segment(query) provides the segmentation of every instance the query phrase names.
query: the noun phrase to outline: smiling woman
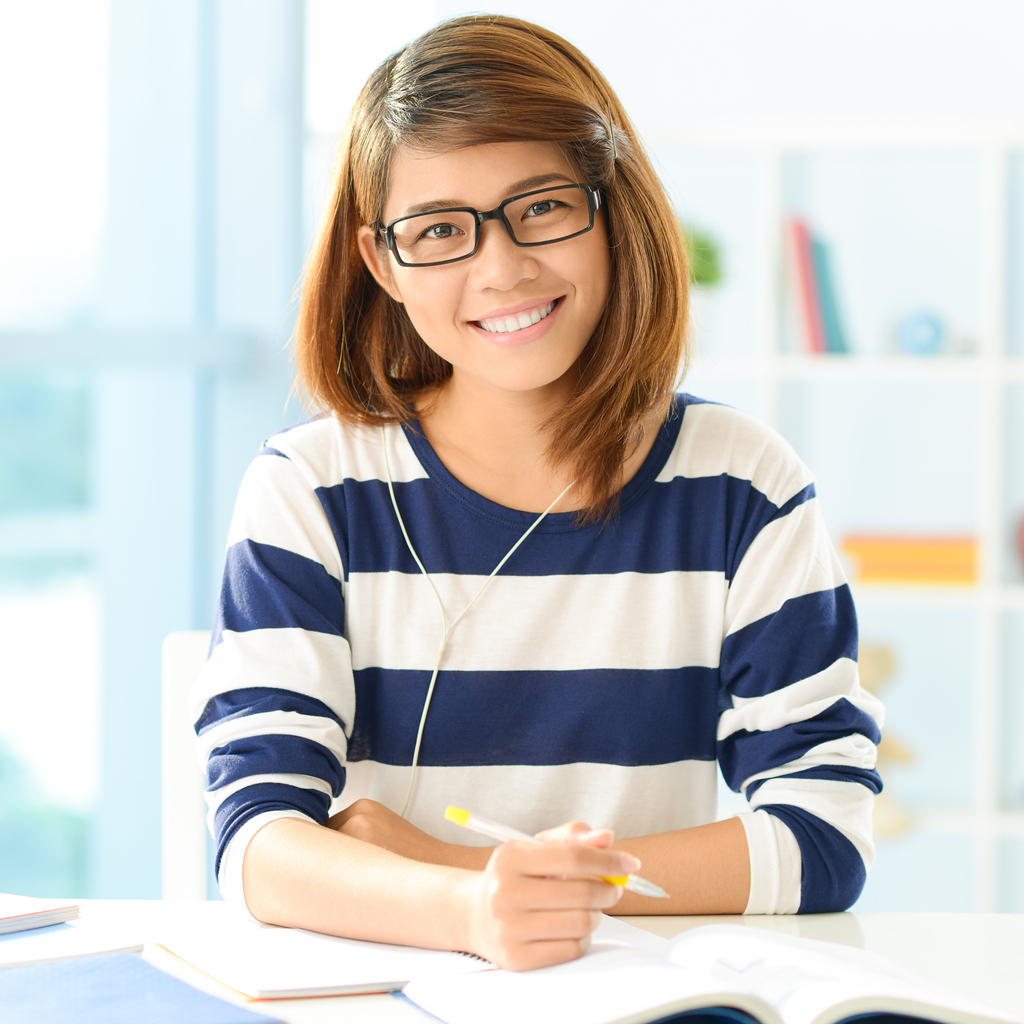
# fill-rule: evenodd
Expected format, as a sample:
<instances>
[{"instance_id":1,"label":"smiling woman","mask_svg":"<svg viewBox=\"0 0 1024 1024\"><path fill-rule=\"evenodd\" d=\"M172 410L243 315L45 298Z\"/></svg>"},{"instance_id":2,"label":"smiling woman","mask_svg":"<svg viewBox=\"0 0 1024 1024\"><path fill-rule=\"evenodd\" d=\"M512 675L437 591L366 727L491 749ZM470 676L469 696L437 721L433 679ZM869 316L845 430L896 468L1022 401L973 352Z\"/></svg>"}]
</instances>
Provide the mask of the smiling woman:
<instances>
[{"instance_id":1,"label":"smiling woman","mask_svg":"<svg viewBox=\"0 0 1024 1024\"><path fill-rule=\"evenodd\" d=\"M603 909L626 913L767 913L845 909L858 895L872 856L870 821L880 706L857 683L855 617L848 588L821 522L812 476L778 436L740 413L672 392L686 349L687 272L682 240L666 196L613 92L586 57L551 32L511 18L479 16L443 23L389 58L368 80L342 139L329 214L310 259L296 337L300 380L323 414L269 441L245 478L232 525L214 645L193 699L223 891L262 920L356 937L472 951L503 966L528 969L581 955ZM488 848L443 822L447 804L458 804L536 833L544 842ZM752 810L716 822L717 768ZM639 870L672 895L656 902L607 881Z\"/></svg>"}]
</instances>

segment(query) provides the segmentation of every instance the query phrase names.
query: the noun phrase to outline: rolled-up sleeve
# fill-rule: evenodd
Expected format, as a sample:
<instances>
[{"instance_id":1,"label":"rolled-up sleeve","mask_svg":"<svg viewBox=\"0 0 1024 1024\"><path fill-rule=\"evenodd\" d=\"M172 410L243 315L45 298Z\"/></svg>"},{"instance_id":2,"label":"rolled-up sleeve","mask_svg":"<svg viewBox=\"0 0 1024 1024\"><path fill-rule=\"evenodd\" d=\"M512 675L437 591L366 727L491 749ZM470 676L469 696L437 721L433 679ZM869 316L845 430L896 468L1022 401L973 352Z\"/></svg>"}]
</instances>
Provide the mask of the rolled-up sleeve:
<instances>
[{"instance_id":1,"label":"rolled-up sleeve","mask_svg":"<svg viewBox=\"0 0 1024 1024\"><path fill-rule=\"evenodd\" d=\"M342 557L315 489L289 457L273 449L264 449L245 475L230 528L223 579L209 658L193 689L191 703L201 760L207 771L208 822L216 843L216 870L224 894L241 899L241 850L224 857L234 838L251 834L276 816L299 817L325 824L332 801L344 787L348 737L351 733L355 702L349 645L343 634L345 608Z\"/></svg>"},{"instance_id":2,"label":"rolled-up sleeve","mask_svg":"<svg viewBox=\"0 0 1024 1024\"><path fill-rule=\"evenodd\" d=\"M772 487L782 495L761 503L762 523L757 523L731 577L720 666L721 693L717 743L719 763L728 786L747 797L752 810L742 815L751 857L751 891L747 913L829 912L847 909L859 896L874 855L871 827L872 803L882 784L874 763L884 713L879 701L860 687L857 666L857 620L849 587L824 527L813 482L800 477L806 471L794 457L791 466L782 461Z\"/></svg>"}]
</instances>

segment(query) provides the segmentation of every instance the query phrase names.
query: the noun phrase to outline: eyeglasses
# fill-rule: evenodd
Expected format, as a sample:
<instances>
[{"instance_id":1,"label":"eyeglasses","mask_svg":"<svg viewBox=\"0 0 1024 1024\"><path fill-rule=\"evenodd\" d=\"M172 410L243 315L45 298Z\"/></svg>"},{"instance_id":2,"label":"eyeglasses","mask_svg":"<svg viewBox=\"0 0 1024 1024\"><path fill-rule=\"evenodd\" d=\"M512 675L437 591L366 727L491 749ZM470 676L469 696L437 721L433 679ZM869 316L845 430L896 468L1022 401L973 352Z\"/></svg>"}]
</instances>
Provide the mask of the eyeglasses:
<instances>
[{"instance_id":1,"label":"eyeglasses","mask_svg":"<svg viewBox=\"0 0 1024 1024\"><path fill-rule=\"evenodd\" d=\"M515 246L526 247L546 245L576 237L592 229L601 200L601 192L585 184L570 184L539 189L511 197L487 212L467 207L448 208L395 219L383 228L386 245L400 265L408 267L437 266L471 258L477 252L482 224L488 220L499 220Z\"/></svg>"}]
</instances>

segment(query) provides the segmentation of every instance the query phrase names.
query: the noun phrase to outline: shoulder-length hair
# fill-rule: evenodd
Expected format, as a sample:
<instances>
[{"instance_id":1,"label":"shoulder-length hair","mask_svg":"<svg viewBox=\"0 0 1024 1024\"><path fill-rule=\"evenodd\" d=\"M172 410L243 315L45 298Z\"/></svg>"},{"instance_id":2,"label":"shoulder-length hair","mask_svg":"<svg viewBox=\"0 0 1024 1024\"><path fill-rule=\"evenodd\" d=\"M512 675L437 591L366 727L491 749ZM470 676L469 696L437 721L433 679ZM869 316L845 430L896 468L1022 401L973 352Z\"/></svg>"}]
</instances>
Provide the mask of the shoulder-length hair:
<instances>
[{"instance_id":1,"label":"shoulder-length hair","mask_svg":"<svg viewBox=\"0 0 1024 1024\"><path fill-rule=\"evenodd\" d=\"M639 442L646 422L668 414L675 385L687 358L688 264L678 221L632 125L607 81L585 56L559 36L534 24L508 17L483 15L457 18L438 25L388 58L371 76L357 100L339 145L328 210L308 263L297 326L296 358L300 384L314 404L344 420L379 423L411 420L413 397L448 380L453 369L418 336L403 307L374 282L357 249L357 231L362 224L381 229L392 153L401 146L427 151L446 151L479 144L514 141L557 143L586 183L603 192L612 262L612 285L605 311L580 359L580 380L572 396L549 421L549 461L572 469L587 500L580 519L590 521L615 511L623 463Z\"/></svg>"}]
</instances>

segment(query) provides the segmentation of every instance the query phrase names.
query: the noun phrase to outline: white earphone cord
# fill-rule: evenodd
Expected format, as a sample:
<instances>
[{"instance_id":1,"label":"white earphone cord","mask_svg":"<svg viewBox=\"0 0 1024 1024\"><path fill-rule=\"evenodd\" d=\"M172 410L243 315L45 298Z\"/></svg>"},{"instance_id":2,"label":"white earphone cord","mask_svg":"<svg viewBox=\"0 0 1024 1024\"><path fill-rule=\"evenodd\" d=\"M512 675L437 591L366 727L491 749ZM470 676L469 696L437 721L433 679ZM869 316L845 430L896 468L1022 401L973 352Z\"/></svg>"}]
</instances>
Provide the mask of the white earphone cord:
<instances>
[{"instance_id":1,"label":"white earphone cord","mask_svg":"<svg viewBox=\"0 0 1024 1024\"><path fill-rule=\"evenodd\" d=\"M442 634L419 722L412 759L409 785L401 813L404 818L411 802L416 776L420 749L425 723L436 681L448 640L454 628L476 602L493 579L511 556L575 484L575 480L570 483L538 517L505 555L486 579L476 594L448 627L443 602L435 584L419 557L413 546L396 501L388 452L386 429L382 426L381 431L388 489L391 501L406 544L419 569L430 585L440 609L442 624Z\"/></svg>"}]
</instances>

